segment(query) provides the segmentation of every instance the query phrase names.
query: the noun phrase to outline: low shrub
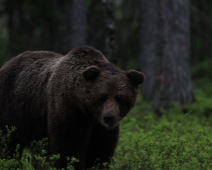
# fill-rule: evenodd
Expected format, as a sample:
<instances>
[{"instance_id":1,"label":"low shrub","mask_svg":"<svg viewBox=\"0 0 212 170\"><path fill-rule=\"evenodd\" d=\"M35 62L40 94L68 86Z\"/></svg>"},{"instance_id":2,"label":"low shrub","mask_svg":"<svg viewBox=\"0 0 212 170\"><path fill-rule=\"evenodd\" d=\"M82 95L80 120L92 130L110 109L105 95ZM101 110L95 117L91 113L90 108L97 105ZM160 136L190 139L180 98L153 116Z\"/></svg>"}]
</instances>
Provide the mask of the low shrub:
<instances>
[{"instance_id":1,"label":"low shrub","mask_svg":"<svg viewBox=\"0 0 212 170\"><path fill-rule=\"evenodd\" d=\"M207 169L212 169L212 139L211 126L212 122L205 118L189 114L185 114L172 112L163 116L160 119L153 114L143 115L142 119L127 118L122 124L120 140L111 168L113 170L121 170L119 169L128 170L164 170L169 169L184 170Z\"/></svg>"}]
</instances>

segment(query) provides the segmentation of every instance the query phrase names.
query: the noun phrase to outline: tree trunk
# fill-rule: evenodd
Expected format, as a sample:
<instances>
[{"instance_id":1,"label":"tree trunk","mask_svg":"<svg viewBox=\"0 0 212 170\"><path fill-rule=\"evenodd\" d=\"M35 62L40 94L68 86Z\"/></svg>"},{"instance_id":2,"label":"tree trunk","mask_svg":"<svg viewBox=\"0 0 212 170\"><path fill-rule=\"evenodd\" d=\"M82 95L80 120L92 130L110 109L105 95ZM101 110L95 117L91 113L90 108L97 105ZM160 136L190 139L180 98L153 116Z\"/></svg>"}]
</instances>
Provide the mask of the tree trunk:
<instances>
[{"instance_id":1,"label":"tree trunk","mask_svg":"<svg viewBox=\"0 0 212 170\"><path fill-rule=\"evenodd\" d=\"M143 87L143 93L144 99L150 101L154 107L159 108L161 107L165 108L173 104L188 104L193 102L194 98L190 70L190 26L189 9L190 5L189 0L180 0L176 1L172 0L167 1L165 0L152 0L151 2L147 2L144 0L140 0L141 12L141 64L143 71L146 75L146 81Z\"/></svg>"},{"instance_id":2,"label":"tree trunk","mask_svg":"<svg viewBox=\"0 0 212 170\"><path fill-rule=\"evenodd\" d=\"M24 34L23 17L23 8L22 10L23 4L23 0L20 0L20 2L14 2L10 0L7 0L6 3L6 13L8 18L7 21L7 25L9 36L9 42L8 46L9 50L12 55L16 55L22 51L23 49L23 42L22 42L20 37Z\"/></svg>"},{"instance_id":3,"label":"tree trunk","mask_svg":"<svg viewBox=\"0 0 212 170\"><path fill-rule=\"evenodd\" d=\"M144 0L140 0L140 4L141 22L140 34L141 52L141 65L142 69L145 73L146 77L147 77L144 84L143 85L143 98L148 101L151 101L152 96L156 81L153 79L155 76L157 72L157 70L156 66L158 62L158 58L156 57L157 45L157 20L158 14L156 8L157 10L157 0L148 0L150 1Z\"/></svg>"},{"instance_id":4,"label":"tree trunk","mask_svg":"<svg viewBox=\"0 0 212 170\"><path fill-rule=\"evenodd\" d=\"M115 64L117 63L116 56L116 50L115 33L115 25L114 8L114 1L112 0L102 0L103 8L105 16L106 30L106 49L107 57L109 61Z\"/></svg>"},{"instance_id":5,"label":"tree trunk","mask_svg":"<svg viewBox=\"0 0 212 170\"><path fill-rule=\"evenodd\" d=\"M86 45L86 28L87 24L86 15L86 0L71 0L71 3L69 11L70 21L70 38L69 36L70 42L70 49L75 47L78 46Z\"/></svg>"}]
</instances>

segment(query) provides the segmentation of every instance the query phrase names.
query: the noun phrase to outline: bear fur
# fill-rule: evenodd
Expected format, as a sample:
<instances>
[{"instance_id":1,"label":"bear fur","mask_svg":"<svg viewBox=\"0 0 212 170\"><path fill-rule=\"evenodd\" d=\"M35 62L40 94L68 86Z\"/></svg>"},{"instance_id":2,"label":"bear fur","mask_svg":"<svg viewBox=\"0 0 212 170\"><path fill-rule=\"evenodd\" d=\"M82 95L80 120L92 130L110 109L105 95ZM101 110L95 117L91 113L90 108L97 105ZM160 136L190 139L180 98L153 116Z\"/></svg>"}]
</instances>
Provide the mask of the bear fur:
<instances>
[{"instance_id":1,"label":"bear fur","mask_svg":"<svg viewBox=\"0 0 212 170\"><path fill-rule=\"evenodd\" d=\"M25 52L12 59L3 66L0 70L0 129L4 129L5 125L14 126L18 129L14 133L10 147L13 147L19 144L24 147L29 145L32 140L38 140L48 137L49 141L49 150L50 154L60 154L60 159L55 163L55 167L60 168L65 168L67 164L66 157L76 157L80 161L74 165L76 169L80 170L90 168L94 166L97 160L100 164L105 162L109 162L112 157L118 141L119 133L119 124L121 120L129 111L133 106L136 100L139 90L138 85L142 83L144 79L144 74L135 70L123 71L108 62L104 55L93 47L85 46L75 48L65 56L51 52L43 51Z\"/></svg>"}]
</instances>

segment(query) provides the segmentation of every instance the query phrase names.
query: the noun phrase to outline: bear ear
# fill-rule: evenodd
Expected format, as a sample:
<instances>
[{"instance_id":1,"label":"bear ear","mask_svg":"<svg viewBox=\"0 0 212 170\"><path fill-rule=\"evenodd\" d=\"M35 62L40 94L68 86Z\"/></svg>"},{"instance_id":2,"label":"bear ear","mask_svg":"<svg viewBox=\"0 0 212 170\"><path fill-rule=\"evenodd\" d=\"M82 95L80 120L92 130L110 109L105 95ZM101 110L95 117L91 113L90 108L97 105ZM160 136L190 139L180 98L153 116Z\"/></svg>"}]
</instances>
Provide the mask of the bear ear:
<instances>
[{"instance_id":1,"label":"bear ear","mask_svg":"<svg viewBox=\"0 0 212 170\"><path fill-rule=\"evenodd\" d=\"M145 79L145 75L141 72L140 72L133 70L128 70L130 71L126 71L126 74L129 79L134 83L137 85L139 85L143 83Z\"/></svg>"},{"instance_id":2,"label":"bear ear","mask_svg":"<svg viewBox=\"0 0 212 170\"><path fill-rule=\"evenodd\" d=\"M91 67L87 67L82 73L83 77L87 80L91 80L91 81L95 79L100 73L100 71L98 67L96 66L89 66Z\"/></svg>"}]
</instances>

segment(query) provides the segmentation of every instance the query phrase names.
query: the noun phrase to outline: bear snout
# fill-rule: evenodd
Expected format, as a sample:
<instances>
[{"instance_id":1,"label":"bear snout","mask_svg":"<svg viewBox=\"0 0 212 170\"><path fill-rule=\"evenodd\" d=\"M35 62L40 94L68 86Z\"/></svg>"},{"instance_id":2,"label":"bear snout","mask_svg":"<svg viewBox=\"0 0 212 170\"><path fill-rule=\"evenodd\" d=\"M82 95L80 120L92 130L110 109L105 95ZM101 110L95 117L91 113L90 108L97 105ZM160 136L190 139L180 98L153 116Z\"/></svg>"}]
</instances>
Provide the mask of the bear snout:
<instances>
[{"instance_id":1,"label":"bear snout","mask_svg":"<svg viewBox=\"0 0 212 170\"><path fill-rule=\"evenodd\" d=\"M101 115L102 115L101 118L101 124L106 128L110 130L111 129L115 128L119 123L120 117L119 119L120 113L118 106L118 105L111 103L106 103L103 109L103 111Z\"/></svg>"},{"instance_id":2,"label":"bear snout","mask_svg":"<svg viewBox=\"0 0 212 170\"><path fill-rule=\"evenodd\" d=\"M103 116L103 121L105 126L108 127L113 127L115 121L115 117L113 115L107 114Z\"/></svg>"},{"instance_id":3,"label":"bear snout","mask_svg":"<svg viewBox=\"0 0 212 170\"><path fill-rule=\"evenodd\" d=\"M110 130L111 129L115 128L119 123L119 111L116 107L112 109L107 109L103 112L101 120L101 124L106 128Z\"/></svg>"}]
</instances>

